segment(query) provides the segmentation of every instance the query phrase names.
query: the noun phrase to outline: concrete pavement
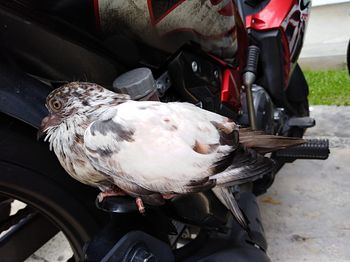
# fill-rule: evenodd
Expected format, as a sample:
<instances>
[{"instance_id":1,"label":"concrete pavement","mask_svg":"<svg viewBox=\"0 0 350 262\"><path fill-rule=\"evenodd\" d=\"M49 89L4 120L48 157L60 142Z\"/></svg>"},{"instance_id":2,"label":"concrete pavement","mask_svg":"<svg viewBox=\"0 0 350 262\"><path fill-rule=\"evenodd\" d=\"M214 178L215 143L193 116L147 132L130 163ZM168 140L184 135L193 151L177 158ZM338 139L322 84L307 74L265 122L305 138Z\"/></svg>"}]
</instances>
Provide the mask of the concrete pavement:
<instances>
[{"instance_id":1,"label":"concrete pavement","mask_svg":"<svg viewBox=\"0 0 350 262\"><path fill-rule=\"evenodd\" d=\"M260 198L260 208L269 246L268 253L272 261L345 261L350 261L350 252L348 245L350 238L350 189L350 174L349 170L350 148L334 148L329 159L323 162L300 160L283 168L273 185L265 195Z\"/></svg>"},{"instance_id":2,"label":"concrete pavement","mask_svg":"<svg viewBox=\"0 0 350 262\"><path fill-rule=\"evenodd\" d=\"M306 138L311 137L325 138L329 139L331 147L335 149L341 148L350 149L350 106L310 106L311 114L316 120L316 126L308 130L305 135Z\"/></svg>"}]
</instances>

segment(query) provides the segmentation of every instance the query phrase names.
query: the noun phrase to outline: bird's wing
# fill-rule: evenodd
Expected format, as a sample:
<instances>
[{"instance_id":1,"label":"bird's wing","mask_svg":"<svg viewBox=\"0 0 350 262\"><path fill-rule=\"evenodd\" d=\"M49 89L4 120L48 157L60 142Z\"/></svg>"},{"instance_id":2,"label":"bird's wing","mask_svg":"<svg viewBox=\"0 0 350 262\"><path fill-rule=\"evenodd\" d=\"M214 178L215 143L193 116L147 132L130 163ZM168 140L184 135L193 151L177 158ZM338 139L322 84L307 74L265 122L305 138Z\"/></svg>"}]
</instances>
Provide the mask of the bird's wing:
<instances>
[{"instance_id":1,"label":"bird's wing","mask_svg":"<svg viewBox=\"0 0 350 262\"><path fill-rule=\"evenodd\" d=\"M85 151L93 166L98 170L112 177L116 183L123 182L134 184L151 191L165 193L169 192L182 193L201 191L215 186L215 180L208 180L212 174L214 165L231 153L238 146L238 137L237 126L227 118L201 109L191 104L182 103L138 102L130 101L114 107L103 114L100 119L92 123L87 129L84 137Z\"/></svg>"},{"instance_id":2,"label":"bird's wing","mask_svg":"<svg viewBox=\"0 0 350 262\"><path fill-rule=\"evenodd\" d=\"M215 172L211 179L215 179L218 186L227 186L241 184L249 181L253 181L262 177L274 171L275 163L272 159L265 157L250 149L245 147L240 144L238 148L232 153L223 159L230 161L230 165L226 169L221 172Z\"/></svg>"},{"instance_id":3,"label":"bird's wing","mask_svg":"<svg viewBox=\"0 0 350 262\"><path fill-rule=\"evenodd\" d=\"M245 229L249 228L248 227L248 223L236 200L233 194L231 193L229 188L225 187L216 187L212 189L212 190L219 200L230 210L232 214L240 225Z\"/></svg>"}]
</instances>

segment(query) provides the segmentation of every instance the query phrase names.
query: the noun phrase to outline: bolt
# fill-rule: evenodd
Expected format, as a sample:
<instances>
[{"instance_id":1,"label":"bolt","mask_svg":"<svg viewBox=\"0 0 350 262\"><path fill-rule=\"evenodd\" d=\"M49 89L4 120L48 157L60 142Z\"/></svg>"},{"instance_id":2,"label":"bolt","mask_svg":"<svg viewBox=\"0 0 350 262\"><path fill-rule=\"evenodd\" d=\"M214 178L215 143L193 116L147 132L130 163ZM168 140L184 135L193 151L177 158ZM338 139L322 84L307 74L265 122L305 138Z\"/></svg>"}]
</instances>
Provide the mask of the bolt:
<instances>
[{"instance_id":1,"label":"bolt","mask_svg":"<svg viewBox=\"0 0 350 262\"><path fill-rule=\"evenodd\" d=\"M214 72L214 76L216 79L219 78L219 74L218 70L215 70Z\"/></svg>"},{"instance_id":2,"label":"bolt","mask_svg":"<svg viewBox=\"0 0 350 262\"><path fill-rule=\"evenodd\" d=\"M196 61L193 61L191 65L192 65L192 68L193 72L197 72L198 70L198 65Z\"/></svg>"},{"instance_id":3,"label":"bolt","mask_svg":"<svg viewBox=\"0 0 350 262\"><path fill-rule=\"evenodd\" d=\"M187 228L182 232L181 237L181 238L186 239L190 239L191 234L190 233L189 229Z\"/></svg>"},{"instance_id":4,"label":"bolt","mask_svg":"<svg viewBox=\"0 0 350 262\"><path fill-rule=\"evenodd\" d=\"M274 120L279 120L280 118L279 113L278 112L274 112Z\"/></svg>"}]
</instances>

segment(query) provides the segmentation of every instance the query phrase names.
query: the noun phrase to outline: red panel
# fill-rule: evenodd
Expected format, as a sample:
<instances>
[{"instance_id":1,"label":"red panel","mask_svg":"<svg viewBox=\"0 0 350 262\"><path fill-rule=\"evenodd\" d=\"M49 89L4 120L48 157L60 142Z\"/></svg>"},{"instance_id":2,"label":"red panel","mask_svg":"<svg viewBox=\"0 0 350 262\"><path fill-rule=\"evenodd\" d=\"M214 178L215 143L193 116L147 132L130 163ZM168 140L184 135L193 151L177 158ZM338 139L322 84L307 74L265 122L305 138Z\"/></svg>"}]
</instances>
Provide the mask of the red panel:
<instances>
[{"instance_id":1,"label":"red panel","mask_svg":"<svg viewBox=\"0 0 350 262\"><path fill-rule=\"evenodd\" d=\"M98 0L93 0L94 11L95 21L96 28L99 32L101 30L100 19L99 4Z\"/></svg>"},{"instance_id":2,"label":"red panel","mask_svg":"<svg viewBox=\"0 0 350 262\"><path fill-rule=\"evenodd\" d=\"M284 77L285 81L284 86L286 90L288 86L288 85L290 69L291 65L290 54L288 40L286 35L284 31L281 32L282 40L282 44L284 52L283 51L284 55Z\"/></svg>"},{"instance_id":3,"label":"red panel","mask_svg":"<svg viewBox=\"0 0 350 262\"><path fill-rule=\"evenodd\" d=\"M237 111L237 113L240 108L240 87L239 83L240 75L238 71L227 69L226 69L223 74L222 86L221 91L221 102L226 104Z\"/></svg>"},{"instance_id":4,"label":"red panel","mask_svg":"<svg viewBox=\"0 0 350 262\"><path fill-rule=\"evenodd\" d=\"M206 54L215 60L215 61L223 67L227 67L228 66L226 62L223 60L209 53Z\"/></svg>"},{"instance_id":5,"label":"red panel","mask_svg":"<svg viewBox=\"0 0 350 262\"><path fill-rule=\"evenodd\" d=\"M230 82L231 74L230 70L227 69L224 71L223 78L221 92L221 102L228 102L230 99Z\"/></svg>"},{"instance_id":6,"label":"red panel","mask_svg":"<svg viewBox=\"0 0 350 262\"><path fill-rule=\"evenodd\" d=\"M150 17L151 20L153 25L156 23L154 17L152 4L152 0L147 0L148 9Z\"/></svg>"},{"instance_id":7,"label":"red panel","mask_svg":"<svg viewBox=\"0 0 350 262\"><path fill-rule=\"evenodd\" d=\"M251 28L257 30L262 30L275 28L279 28L289 12L292 7L296 2L296 0L271 0L269 4L262 10L256 14L246 17L246 27Z\"/></svg>"}]
</instances>

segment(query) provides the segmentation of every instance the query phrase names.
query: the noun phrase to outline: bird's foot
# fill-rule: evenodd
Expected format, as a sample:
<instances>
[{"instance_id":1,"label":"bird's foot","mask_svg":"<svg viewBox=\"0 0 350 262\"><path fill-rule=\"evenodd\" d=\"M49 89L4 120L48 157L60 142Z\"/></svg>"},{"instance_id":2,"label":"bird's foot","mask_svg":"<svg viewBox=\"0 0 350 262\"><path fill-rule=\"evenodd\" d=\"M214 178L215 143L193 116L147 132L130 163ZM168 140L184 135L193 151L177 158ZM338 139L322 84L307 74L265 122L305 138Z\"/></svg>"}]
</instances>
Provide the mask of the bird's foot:
<instances>
[{"instance_id":1,"label":"bird's foot","mask_svg":"<svg viewBox=\"0 0 350 262\"><path fill-rule=\"evenodd\" d=\"M145 209L144 204L141 197L137 197L135 201L136 203L136 205L140 213L143 215L145 214Z\"/></svg>"},{"instance_id":2,"label":"bird's foot","mask_svg":"<svg viewBox=\"0 0 350 262\"><path fill-rule=\"evenodd\" d=\"M119 189L113 189L102 192L99 193L97 197L99 202L101 203L104 199L104 198L114 196L125 196L126 194L125 192L118 188Z\"/></svg>"}]
</instances>

